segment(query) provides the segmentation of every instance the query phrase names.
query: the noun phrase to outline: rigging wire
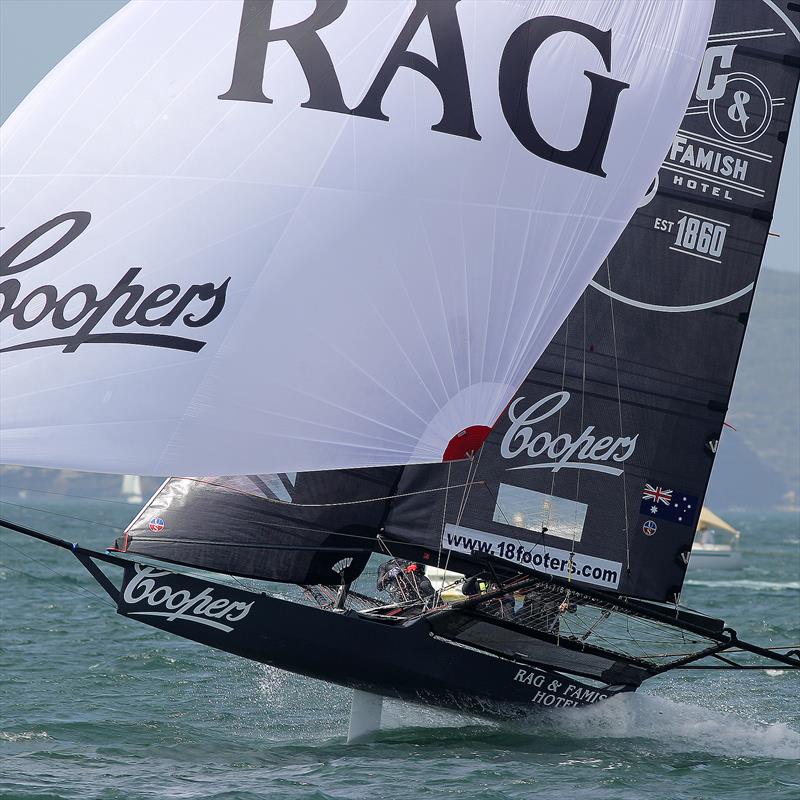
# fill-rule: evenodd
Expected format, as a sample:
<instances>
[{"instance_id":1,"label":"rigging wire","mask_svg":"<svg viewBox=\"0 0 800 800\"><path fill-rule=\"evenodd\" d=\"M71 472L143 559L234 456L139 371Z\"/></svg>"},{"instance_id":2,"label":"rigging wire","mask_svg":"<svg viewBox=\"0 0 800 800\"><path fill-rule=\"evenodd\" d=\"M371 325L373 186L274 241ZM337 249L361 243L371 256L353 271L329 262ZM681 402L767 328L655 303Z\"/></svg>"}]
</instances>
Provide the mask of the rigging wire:
<instances>
[{"instance_id":1,"label":"rigging wire","mask_svg":"<svg viewBox=\"0 0 800 800\"><path fill-rule=\"evenodd\" d=\"M285 531L310 532L327 536L339 536L351 539L359 539L373 544L377 543L381 545L387 555L394 557L394 554L389 551L386 545L390 544L408 547L417 547L421 550L429 550L422 545L417 545L412 542L387 538L382 535L372 536L350 532L344 532L298 525L282 524L270 522L257 522L253 524ZM260 547L266 550L273 549L293 549L291 545L271 545L267 542L254 544L236 544L231 546L231 542L207 540L198 540L192 539L191 543L201 543L208 546L237 547ZM157 542L171 542L180 541L173 538L167 538L147 535L135 537L136 539ZM307 549L319 549L314 546Z\"/></svg>"},{"instance_id":2,"label":"rigging wire","mask_svg":"<svg viewBox=\"0 0 800 800\"><path fill-rule=\"evenodd\" d=\"M33 511L44 514L96 525L107 528L111 530L122 531L123 529L121 526L77 516L66 514L45 509L42 509L31 506L22 505L3 500L0 500L0 504L9 506L27 511Z\"/></svg>"},{"instance_id":3,"label":"rigging wire","mask_svg":"<svg viewBox=\"0 0 800 800\"><path fill-rule=\"evenodd\" d=\"M285 501L251 493L228 485L216 483L199 478L186 477L179 479L193 481L220 488L230 492L240 494L277 505L298 508L318 508L337 507L386 501L391 501L400 498L445 491L449 488L457 488L468 487L469 483L458 484L451 487L445 486L419 490L380 497L329 503L297 503L290 501Z\"/></svg>"},{"instance_id":4,"label":"rigging wire","mask_svg":"<svg viewBox=\"0 0 800 800\"><path fill-rule=\"evenodd\" d=\"M117 500L109 498L104 498L88 496L50 490L27 487L12 486L4 482L0 481L0 490L9 489L20 491L54 495L59 497L79 499L110 503L123 506L131 507L137 505L125 500Z\"/></svg>"},{"instance_id":5,"label":"rigging wire","mask_svg":"<svg viewBox=\"0 0 800 800\"><path fill-rule=\"evenodd\" d=\"M470 491L477 475L478 470L485 443L480 446L477 459L471 456L464 490L454 526L459 527L467 504ZM451 556L453 551L449 548L444 569L446 574L442 576L442 583L436 597L437 604L445 587L445 579ZM445 499L445 507L443 517L442 534L439 547L439 561L441 558L441 554L443 545L447 507L447 502ZM450 472L448 466L448 481L449 483ZM484 485L486 482L479 482Z\"/></svg>"},{"instance_id":6,"label":"rigging wire","mask_svg":"<svg viewBox=\"0 0 800 800\"><path fill-rule=\"evenodd\" d=\"M464 485L465 489L463 494L461 504L457 516L457 520L456 524L459 525L466 507L472 484L475 480L483 451L484 446L482 443L476 460L473 456L470 460L470 469L468 469L467 481Z\"/></svg>"},{"instance_id":7,"label":"rigging wire","mask_svg":"<svg viewBox=\"0 0 800 800\"><path fill-rule=\"evenodd\" d=\"M586 386L586 338L587 324L586 297L585 293L582 297L583 323L581 393L580 429L584 429ZM576 477L575 502L579 504L580 490L580 485L582 470L578 469ZM563 602L559 607L559 611L563 608L568 609L570 601L570 589L568 585ZM570 563L573 563L575 552L575 532L572 533L570 551ZM568 584L572 584L572 570L569 570L567 578ZM556 641L557 647L560 643L560 626L559 624ZM577 506L573 518L577 528ZM565 356L566 354L566 343L565 345Z\"/></svg>"},{"instance_id":8,"label":"rigging wire","mask_svg":"<svg viewBox=\"0 0 800 800\"><path fill-rule=\"evenodd\" d=\"M623 428L621 393L619 374L619 363L614 311L614 298L609 296L613 346L614 350L615 370L620 436L624 437ZM629 575L631 570L630 559L630 536L627 489L627 476L625 470L625 461L622 461L622 481L625 527L626 553L626 568ZM606 258L605 262L609 291L612 291L609 259Z\"/></svg>"},{"instance_id":9,"label":"rigging wire","mask_svg":"<svg viewBox=\"0 0 800 800\"><path fill-rule=\"evenodd\" d=\"M564 348L562 361L561 390L565 392L567 356L569 337L569 315L564 322ZM545 532L549 528L551 507L545 510L546 516L543 516L539 533L539 542L546 557L548 553L548 546L545 536ZM509 520L499 503L499 488L497 494L493 493L488 485L484 483L485 488L493 499L495 507L503 517L507 525L514 527L520 527ZM557 419L557 436L561 435L563 409L559 408ZM554 497L556 476L555 472L551 472L551 487L550 496ZM526 541L513 536L518 545L522 545Z\"/></svg>"},{"instance_id":10,"label":"rigging wire","mask_svg":"<svg viewBox=\"0 0 800 800\"><path fill-rule=\"evenodd\" d=\"M74 586L69 583L71 577L54 569L44 562L31 555L25 551L11 544L7 541L3 540L3 545L10 548L24 557L40 565L58 577L67 580L69 590L80 591L112 607L116 607L114 603L109 600L82 586ZM10 569L16 572L34 580L45 580L38 576L32 575L7 564L3 564L4 568Z\"/></svg>"},{"instance_id":11,"label":"rigging wire","mask_svg":"<svg viewBox=\"0 0 800 800\"><path fill-rule=\"evenodd\" d=\"M499 495L494 492L485 481L478 481L475 485L482 485L485 490L489 493L494 503L495 508L502 516L506 524L513 528L519 528L520 526L510 521L499 502ZM505 538L511 540L524 547L536 546L534 542L530 540L522 539L512 534L505 534ZM543 539L545 530L537 531L532 529L524 528L532 533L539 533L542 540L542 546L546 553L548 548ZM548 574L543 572L543 575Z\"/></svg>"},{"instance_id":12,"label":"rigging wire","mask_svg":"<svg viewBox=\"0 0 800 800\"><path fill-rule=\"evenodd\" d=\"M447 481L443 508L441 532L437 557L437 568L441 568L441 561L443 544L446 526L447 509L448 505L449 487L451 479L452 462L448 462ZM448 550L448 554L446 560L444 568L444 573L441 577L440 587L435 594L435 603L437 606L444 590L447 571L449 565L450 555L452 551Z\"/></svg>"},{"instance_id":13,"label":"rigging wire","mask_svg":"<svg viewBox=\"0 0 800 800\"><path fill-rule=\"evenodd\" d=\"M253 494L230 487L205 481L200 481L213 485L231 492L241 494L282 506L304 507L330 507L380 501L431 493L439 491L445 491L449 487L438 487L399 494L389 497L352 501L345 501L341 503L311 504L303 504L291 503ZM32 511L43 514L101 526L113 531L121 531L125 529L121 526L75 515L0 500L1 504L27 511ZM270 521L255 523L264 527L269 527L280 530L312 531L321 534L367 540L371 542L375 542L375 537L337 531L321 528L313 528ZM377 539L384 544L384 548L389 556L394 557L385 545L389 543L403 545L410 544L401 540L394 540L381 536ZM451 488L469 487L470 483L461 483ZM163 541L155 537L148 537L155 541ZM269 545L264 544L265 549L269 549Z\"/></svg>"},{"instance_id":14,"label":"rigging wire","mask_svg":"<svg viewBox=\"0 0 800 800\"><path fill-rule=\"evenodd\" d=\"M564 348L562 364L561 387L561 391L565 392L566 378L567 352L569 337L569 316L567 316L564 329ZM561 431L563 410L563 406L559 408L557 422L557 438L561 437ZM551 489L550 493L551 497L555 494L556 471L551 470ZM548 509L547 526L549 529L551 507ZM542 543L544 547L544 529L545 525L543 521L542 529Z\"/></svg>"}]
</instances>

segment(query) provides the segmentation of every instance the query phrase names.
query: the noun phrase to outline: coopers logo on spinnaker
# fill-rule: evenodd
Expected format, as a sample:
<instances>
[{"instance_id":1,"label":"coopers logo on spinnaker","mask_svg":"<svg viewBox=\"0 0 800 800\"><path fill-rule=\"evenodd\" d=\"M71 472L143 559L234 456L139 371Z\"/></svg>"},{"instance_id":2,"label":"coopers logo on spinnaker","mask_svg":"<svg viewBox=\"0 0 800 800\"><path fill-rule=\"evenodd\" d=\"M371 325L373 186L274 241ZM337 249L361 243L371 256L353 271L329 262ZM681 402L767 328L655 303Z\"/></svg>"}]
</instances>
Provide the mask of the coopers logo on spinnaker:
<instances>
[{"instance_id":1,"label":"coopers logo on spinnaker","mask_svg":"<svg viewBox=\"0 0 800 800\"><path fill-rule=\"evenodd\" d=\"M544 397L524 410L517 410L525 400L524 396L518 398L509 406L508 414L511 424L504 436L500 447L502 458L513 459L524 453L531 459L546 456L549 460L543 462L510 467L509 470L532 469L549 469L554 473L566 468L598 471L617 476L622 475L622 469L603 462L625 462L634 454L638 436L596 436L594 424L587 426L581 434L575 438L569 433L562 433L554 437L549 431L535 433L535 425L557 414L570 400L570 392L562 391Z\"/></svg>"},{"instance_id":2,"label":"coopers logo on spinnaker","mask_svg":"<svg viewBox=\"0 0 800 800\"><path fill-rule=\"evenodd\" d=\"M218 285L211 283L194 284L185 289L174 283L148 288L134 281L143 267L130 267L108 293L103 295L94 284L85 283L64 291L51 284L28 286L19 278L59 253L86 231L91 221L91 213L84 211L73 211L54 217L24 236L0 255L0 304L0 323L9 318L16 331L28 331L41 324L63 331L63 335L40 338L34 334L29 339L0 348L0 352L57 346L67 353L75 352L81 345L98 343L131 344L197 352L207 343L203 340L159 332L117 332L121 328L135 326L139 328L170 328L176 324L195 329L206 326L219 316L225 305L230 276ZM69 224L55 242L51 233Z\"/></svg>"},{"instance_id":3,"label":"coopers logo on spinnaker","mask_svg":"<svg viewBox=\"0 0 800 800\"><path fill-rule=\"evenodd\" d=\"M145 604L155 610L139 611L124 610L125 616L143 616L160 617L168 621L182 620L216 628L225 632L231 632L234 628L225 622L239 622L247 616L254 602L233 601L225 598L216 598L213 593L215 587L208 586L196 594L192 594L188 589L176 589L156 579L175 574L165 570L159 570L154 567L134 564L135 574L124 588L122 599L127 605Z\"/></svg>"}]
</instances>

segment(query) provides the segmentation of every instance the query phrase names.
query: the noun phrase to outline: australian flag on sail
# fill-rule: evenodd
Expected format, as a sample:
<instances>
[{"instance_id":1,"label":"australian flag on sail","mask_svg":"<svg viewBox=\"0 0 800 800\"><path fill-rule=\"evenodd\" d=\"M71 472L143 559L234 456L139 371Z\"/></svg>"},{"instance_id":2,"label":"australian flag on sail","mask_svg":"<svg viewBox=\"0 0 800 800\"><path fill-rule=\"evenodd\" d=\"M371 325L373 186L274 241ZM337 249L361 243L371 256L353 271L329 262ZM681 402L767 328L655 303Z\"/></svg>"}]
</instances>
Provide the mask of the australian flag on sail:
<instances>
[{"instance_id":1,"label":"australian flag on sail","mask_svg":"<svg viewBox=\"0 0 800 800\"><path fill-rule=\"evenodd\" d=\"M646 483L642 491L642 499L640 509L642 515L690 526L694 525L698 510L698 498L678 490Z\"/></svg>"}]
</instances>

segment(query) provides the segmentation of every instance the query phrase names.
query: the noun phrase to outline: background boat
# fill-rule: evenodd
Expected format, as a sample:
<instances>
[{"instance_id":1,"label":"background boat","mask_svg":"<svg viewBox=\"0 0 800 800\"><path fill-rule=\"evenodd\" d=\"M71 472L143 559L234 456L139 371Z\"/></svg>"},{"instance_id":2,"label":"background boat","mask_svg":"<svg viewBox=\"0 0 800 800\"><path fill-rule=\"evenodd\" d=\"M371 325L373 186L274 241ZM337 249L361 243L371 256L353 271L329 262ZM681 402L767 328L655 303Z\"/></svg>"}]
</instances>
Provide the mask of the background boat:
<instances>
[{"instance_id":1,"label":"background boat","mask_svg":"<svg viewBox=\"0 0 800 800\"><path fill-rule=\"evenodd\" d=\"M143 495L141 478L137 475L123 475L121 485L121 493L128 503L133 504L141 504L144 498Z\"/></svg>"},{"instance_id":2,"label":"background boat","mask_svg":"<svg viewBox=\"0 0 800 800\"><path fill-rule=\"evenodd\" d=\"M690 568L701 569L736 570L742 567L742 556L739 544L740 532L709 509L704 506L701 511L696 537L691 551Z\"/></svg>"}]
</instances>

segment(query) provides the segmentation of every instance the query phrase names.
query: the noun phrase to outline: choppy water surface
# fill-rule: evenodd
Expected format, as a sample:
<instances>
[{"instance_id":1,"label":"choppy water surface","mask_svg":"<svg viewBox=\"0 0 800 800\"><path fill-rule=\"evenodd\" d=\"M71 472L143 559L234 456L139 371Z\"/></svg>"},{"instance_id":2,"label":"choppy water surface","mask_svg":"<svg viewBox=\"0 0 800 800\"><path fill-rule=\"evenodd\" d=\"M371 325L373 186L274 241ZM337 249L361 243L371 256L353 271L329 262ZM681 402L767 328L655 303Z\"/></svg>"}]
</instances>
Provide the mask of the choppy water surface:
<instances>
[{"instance_id":1,"label":"choppy water surface","mask_svg":"<svg viewBox=\"0 0 800 800\"><path fill-rule=\"evenodd\" d=\"M497 723L394 703L385 704L383 731L367 744L345 745L349 695L346 691L203 648L116 616L99 589L69 553L9 533L0 534L0 659L0 796L11 798L181 798L276 798L368 798L502 798L557 797L634 800L644 797L741 800L800 797L800 678L786 671L733 673L703 672L674 673L649 682L643 691L587 709L563 709L512 723ZM800 642L800 539L797 516L730 516L743 531L746 566L736 573L690 571L683 600L694 607L725 617L743 636L762 643ZM110 542L114 533L64 517L36 515L6 505L4 514L100 549ZM51 512L123 522L134 508L105 503L49 504ZM21 503L45 505L31 497Z\"/></svg>"}]
</instances>

